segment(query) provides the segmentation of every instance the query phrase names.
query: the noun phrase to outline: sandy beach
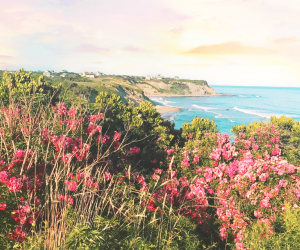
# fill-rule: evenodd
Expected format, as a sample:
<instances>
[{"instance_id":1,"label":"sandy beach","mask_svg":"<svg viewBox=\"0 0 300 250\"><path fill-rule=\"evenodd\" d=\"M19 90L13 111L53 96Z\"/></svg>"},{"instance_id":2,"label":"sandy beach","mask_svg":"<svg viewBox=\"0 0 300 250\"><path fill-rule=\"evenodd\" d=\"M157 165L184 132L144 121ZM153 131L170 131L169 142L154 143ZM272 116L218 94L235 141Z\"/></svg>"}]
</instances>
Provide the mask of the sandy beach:
<instances>
[{"instance_id":1,"label":"sandy beach","mask_svg":"<svg viewBox=\"0 0 300 250\"><path fill-rule=\"evenodd\" d=\"M177 112L181 110L181 109L177 107L174 107L166 106L157 105L155 106L158 112L162 114L165 113L173 112Z\"/></svg>"}]
</instances>

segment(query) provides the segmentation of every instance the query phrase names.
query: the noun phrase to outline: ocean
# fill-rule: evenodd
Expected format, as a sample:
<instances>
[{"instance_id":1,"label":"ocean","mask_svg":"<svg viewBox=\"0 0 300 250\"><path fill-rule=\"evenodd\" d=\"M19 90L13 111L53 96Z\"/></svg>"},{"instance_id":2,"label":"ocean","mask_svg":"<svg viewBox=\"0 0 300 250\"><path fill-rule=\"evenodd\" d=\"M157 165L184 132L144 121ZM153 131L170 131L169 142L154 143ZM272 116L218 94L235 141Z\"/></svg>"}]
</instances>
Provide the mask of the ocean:
<instances>
[{"instance_id":1,"label":"ocean","mask_svg":"<svg viewBox=\"0 0 300 250\"><path fill-rule=\"evenodd\" d=\"M270 87L226 86L212 86L218 94L233 94L236 96L221 96L199 97L151 97L151 100L160 105L173 106L183 108L178 112L168 113L161 115L165 118L174 122L177 129L181 128L183 123L190 122L196 116L205 118L214 119L218 129L224 134L226 133L232 135L230 131L233 125L248 124L254 121L269 121L270 116L275 116L279 117L283 115L290 117L297 121L300 121L300 88Z\"/></svg>"}]
</instances>

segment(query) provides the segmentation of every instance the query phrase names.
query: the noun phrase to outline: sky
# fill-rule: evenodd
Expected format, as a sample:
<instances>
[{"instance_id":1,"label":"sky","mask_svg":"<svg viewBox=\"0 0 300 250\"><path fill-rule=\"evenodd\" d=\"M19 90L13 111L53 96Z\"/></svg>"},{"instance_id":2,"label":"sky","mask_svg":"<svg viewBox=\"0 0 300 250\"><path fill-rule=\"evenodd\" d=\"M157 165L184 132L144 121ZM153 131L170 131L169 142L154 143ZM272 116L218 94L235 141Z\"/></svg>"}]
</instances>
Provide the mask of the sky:
<instances>
[{"instance_id":1,"label":"sky","mask_svg":"<svg viewBox=\"0 0 300 250\"><path fill-rule=\"evenodd\" d=\"M300 87L300 0L294 0L137 0L16 0L12 1L0 0L0 69L15 70L22 68L29 70L65 70L77 72L90 71L98 71L108 74L138 75L140 76L161 74L165 77L178 76L182 79L192 79L205 80L212 85L265 86Z\"/></svg>"}]
</instances>

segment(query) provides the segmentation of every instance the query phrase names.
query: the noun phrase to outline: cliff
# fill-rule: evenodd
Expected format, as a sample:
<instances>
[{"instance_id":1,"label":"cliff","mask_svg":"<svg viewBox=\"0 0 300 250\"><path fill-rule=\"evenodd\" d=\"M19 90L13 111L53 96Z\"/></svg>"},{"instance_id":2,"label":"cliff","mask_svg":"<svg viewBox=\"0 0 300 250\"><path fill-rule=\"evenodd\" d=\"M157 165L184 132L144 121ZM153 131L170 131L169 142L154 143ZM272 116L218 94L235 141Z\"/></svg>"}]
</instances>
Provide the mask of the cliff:
<instances>
[{"instance_id":1,"label":"cliff","mask_svg":"<svg viewBox=\"0 0 300 250\"><path fill-rule=\"evenodd\" d=\"M137 82L136 86L137 86L143 90L146 96L203 96L218 95L211 86L208 85L206 81L200 80L172 80L165 79L161 80L145 80Z\"/></svg>"},{"instance_id":2,"label":"cliff","mask_svg":"<svg viewBox=\"0 0 300 250\"><path fill-rule=\"evenodd\" d=\"M138 80L132 77L112 76L102 76L96 78L89 82L77 82L77 84L86 86L92 89L97 92L105 91L111 93L118 94L124 102L132 101L136 106L143 101L149 101L148 97L153 96L207 96L218 95L211 86L208 85L206 81L202 80L176 80L172 79L152 80Z\"/></svg>"}]
</instances>

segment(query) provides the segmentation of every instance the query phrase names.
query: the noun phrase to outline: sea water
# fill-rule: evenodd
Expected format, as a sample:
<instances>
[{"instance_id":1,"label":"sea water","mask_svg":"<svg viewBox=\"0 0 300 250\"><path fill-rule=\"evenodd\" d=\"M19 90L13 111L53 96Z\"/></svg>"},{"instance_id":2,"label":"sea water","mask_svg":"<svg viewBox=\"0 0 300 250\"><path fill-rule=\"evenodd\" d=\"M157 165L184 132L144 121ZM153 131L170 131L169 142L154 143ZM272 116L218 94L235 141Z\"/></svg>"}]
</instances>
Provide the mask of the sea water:
<instances>
[{"instance_id":1,"label":"sea water","mask_svg":"<svg viewBox=\"0 0 300 250\"><path fill-rule=\"evenodd\" d=\"M300 88L268 87L212 86L218 94L232 94L235 96L219 96L197 97L151 97L151 100L160 105L172 106L181 108L182 111L163 114L163 117L172 121L175 123L175 128L180 129L183 123L190 122L196 116L205 118L214 119L218 129L224 134L227 133L233 135L230 131L233 125L248 124L254 121L269 121L271 116L275 116L279 117L283 115L287 117L292 117L295 121L300 121Z\"/></svg>"}]
</instances>

